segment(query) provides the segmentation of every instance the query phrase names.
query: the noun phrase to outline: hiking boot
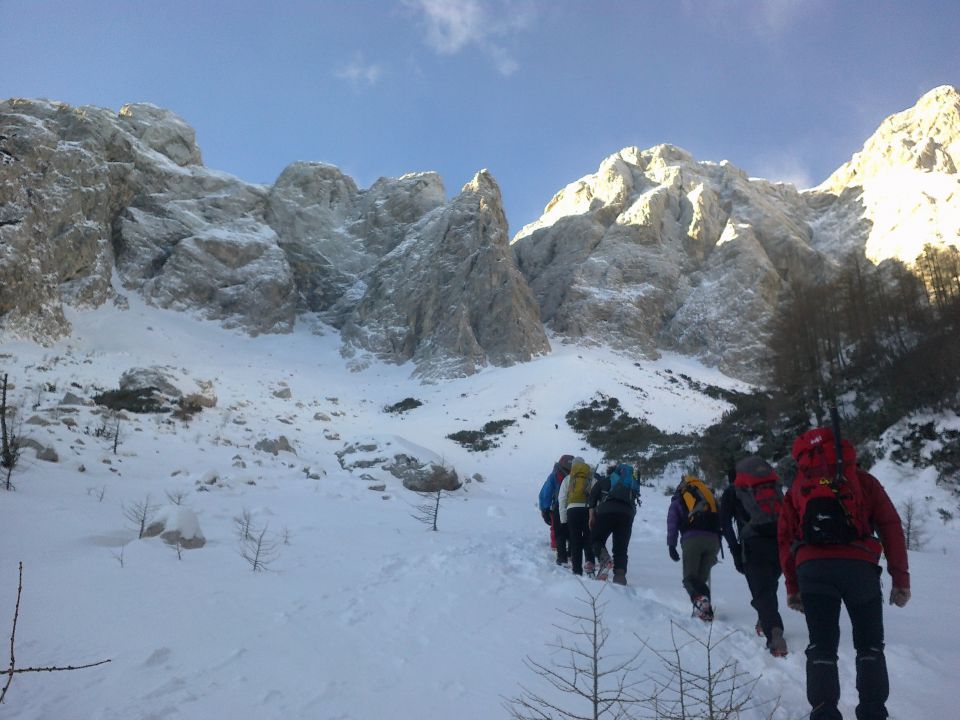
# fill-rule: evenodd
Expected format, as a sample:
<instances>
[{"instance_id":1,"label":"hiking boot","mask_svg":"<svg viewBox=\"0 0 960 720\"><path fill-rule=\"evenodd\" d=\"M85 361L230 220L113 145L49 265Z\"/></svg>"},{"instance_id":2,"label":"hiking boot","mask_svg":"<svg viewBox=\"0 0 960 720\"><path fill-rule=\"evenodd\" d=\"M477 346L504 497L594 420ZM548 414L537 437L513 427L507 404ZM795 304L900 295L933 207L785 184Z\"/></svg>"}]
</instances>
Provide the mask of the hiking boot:
<instances>
[{"instance_id":1,"label":"hiking boot","mask_svg":"<svg viewBox=\"0 0 960 720\"><path fill-rule=\"evenodd\" d=\"M613 583L620 585L627 585L626 578L626 573L625 569L614 569L613 578Z\"/></svg>"},{"instance_id":2,"label":"hiking boot","mask_svg":"<svg viewBox=\"0 0 960 720\"><path fill-rule=\"evenodd\" d=\"M765 637L765 634L759 621L756 622L755 629L756 635L760 637Z\"/></svg>"},{"instance_id":3,"label":"hiking boot","mask_svg":"<svg viewBox=\"0 0 960 720\"><path fill-rule=\"evenodd\" d=\"M771 636L767 643L767 647L770 653L775 657L785 657L788 653L787 645L783 636L783 629L778 627L771 628Z\"/></svg>"},{"instance_id":4,"label":"hiking boot","mask_svg":"<svg viewBox=\"0 0 960 720\"><path fill-rule=\"evenodd\" d=\"M693 612L698 618L706 622L712 622L713 618L713 609L709 598L704 595L699 595L693 599Z\"/></svg>"}]
</instances>

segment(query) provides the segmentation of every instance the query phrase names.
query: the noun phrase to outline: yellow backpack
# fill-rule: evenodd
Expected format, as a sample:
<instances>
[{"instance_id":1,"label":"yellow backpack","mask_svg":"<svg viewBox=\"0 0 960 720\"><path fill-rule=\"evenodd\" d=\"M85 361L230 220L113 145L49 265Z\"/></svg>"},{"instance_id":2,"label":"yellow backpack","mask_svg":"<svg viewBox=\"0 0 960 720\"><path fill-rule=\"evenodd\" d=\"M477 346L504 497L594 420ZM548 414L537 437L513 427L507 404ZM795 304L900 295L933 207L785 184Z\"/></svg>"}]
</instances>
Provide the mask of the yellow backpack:
<instances>
[{"instance_id":1,"label":"yellow backpack","mask_svg":"<svg viewBox=\"0 0 960 720\"><path fill-rule=\"evenodd\" d=\"M719 532L719 517L715 497L707 485L700 479L691 475L686 475L677 489L677 493L680 497L687 511L686 528Z\"/></svg>"},{"instance_id":2,"label":"yellow backpack","mask_svg":"<svg viewBox=\"0 0 960 720\"><path fill-rule=\"evenodd\" d=\"M592 485L593 474L590 468L586 463L580 462L576 462L571 466L567 499L567 504L585 504Z\"/></svg>"}]
</instances>

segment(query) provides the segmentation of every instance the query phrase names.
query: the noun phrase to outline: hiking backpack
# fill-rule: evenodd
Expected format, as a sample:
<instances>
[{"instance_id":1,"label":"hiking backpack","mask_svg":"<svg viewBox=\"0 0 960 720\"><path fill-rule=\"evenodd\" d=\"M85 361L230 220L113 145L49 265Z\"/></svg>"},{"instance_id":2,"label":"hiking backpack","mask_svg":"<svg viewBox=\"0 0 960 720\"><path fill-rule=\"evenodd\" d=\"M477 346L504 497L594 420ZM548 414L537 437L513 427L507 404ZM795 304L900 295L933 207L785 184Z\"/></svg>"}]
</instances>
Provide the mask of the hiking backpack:
<instances>
[{"instance_id":1,"label":"hiking backpack","mask_svg":"<svg viewBox=\"0 0 960 720\"><path fill-rule=\"evenodd\" d=\"M586 504L590 489L592 485L593 473L591 469L586 463L580 462L574 462L571 467L569 478L567 494L567 504Z\"/></svg>"},{"instance_id":2,"label":"hiking backpack","mask_svg":"<svg viewBox=\"0 0 960 720\"><path fill-rule=\"evenodd\" d=\"M798 513L802 530L802 543L817 545L847 544L870 535L863 492L857 475L855 450L848 441L841 439L840 468L838 473L838 458L833 432L828 428L817 428L800 435L793 445L792 454L797 462L797 472L794 482Z\"/></svg>"},{"instance_id":3,"label":"hiking backpack","mask_svg":"<svg viewBox=\"0 0 960 720\"><path fill-rule=\"evenodd\" d=\"M735 467L734 489L736 497L746 516L746 521L740 528L740 541L753 537L776 538L777 524L783 501L783 495L778 476L773 468L764 460L757 456L750 456L739 461Z\"/></svg>"},{"instance_id":4,"label":"hiking backpack","mask_svg":"<svg viewBox=\"0 0 960 720\"><path fill-rule=\"evenodd\" d=\"M704 482L695 476L688 475L684 477L676 492L687 511L685 529L705 530L720 533L720 525L716 501L713 494Z\"/></svg>"},{"instance_id":5,"label":"hiking backpack","mask_svg":"<svg viewBox=\"0 0 960 720\"><path fill-rule=\"evenodd\" d=\"M633 466L626 463L622 463L617 465L609 476L610 484L610 489L606 492L605 500L616 500L631 504L635 501L639 494L639 480L635 477Z\"/></svg>"},{"instance_id":6,"label":"hiking backpack","mask_svg":"<svg viewBox=\"0 0 960 720\"><path fill-rule=\"evenodd\" d=\"M552 506L554 509L558 507L558 497L559 489L564 478L569 474L574 456L566 454L561 456L554 466L554 470L555 484L553 489Z\"/></svg>"}]
</instances>

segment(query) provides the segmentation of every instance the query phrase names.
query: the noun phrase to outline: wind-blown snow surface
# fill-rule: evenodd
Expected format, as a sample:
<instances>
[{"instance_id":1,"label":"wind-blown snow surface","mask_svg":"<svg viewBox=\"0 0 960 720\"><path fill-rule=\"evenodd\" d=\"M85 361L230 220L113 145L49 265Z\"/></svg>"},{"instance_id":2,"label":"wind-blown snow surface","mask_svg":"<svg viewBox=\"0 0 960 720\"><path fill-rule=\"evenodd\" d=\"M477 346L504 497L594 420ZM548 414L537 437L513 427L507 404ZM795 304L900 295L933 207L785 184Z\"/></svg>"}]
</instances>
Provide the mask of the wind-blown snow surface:
<instances>
[{"instance_id":1,"label":"wind-blown snow surface","mask_svg":"<svg viewBox=\"0 0 960 720\"><path fill-rule=\"evenodd\" d=\"M534 499L556 456L576 451L595 464L601 455L585 447L564 423L564 413L598 391L618 397L628 411L668 431L703 427L723 413L723 405L675 381L678 374L729 387L733 381L676 355L652 363L558 344L550 357L441 384L421 385L407 378L411 368L375 365L351 374L337 352L338 338L301 327L293 335L250 338L177 313L149 309L131 297L129 311L105 308L72 316L74 335L51 349L11 342L0 346L0 370L10 374L11 401L50 409L69 390L89 397L93 387L114 388L121 373L132 367L168 365L188 391L193 380L212 380L219 402L186 425L140 415L122 423L118 453L91 432L101 422L84 406L47 427L24 425L24 432L58 451L59 463L42 462L28 449L13 477L17 492L0 492L0 635L5 637L16 599L18 560L25 565L16 643L17 666L79 665L110 657L112 664L81 671L16 675L2 717L56 720L486 718L507 717L503 699L519 695L519 682L573 710L571 697L557 695L524 665L525 656L549 665L561 611L578 612L583 591L568 570L555 566ZM953 716L955 671L960 665L960 630L952 618L958 583L955 531L932 518L927 551L911 554L915 599L905 608L886 611L887 655L892 681L891 714L899 720ZM630 547L629 587L604 586L610 653L633 653L644 639L658 649L670 649L670 621L701 635L705 626L690 618L678 566L668 559L665 546L666 478L645 491ZM744 671L760 678L753 695L759 700L781 698L775 718L801 718L808 712L803 681L805 630L802 617L783 608L790 657L774 660L756 636L745 582L726 560L714 570L715 633L733 635L716 649L719 659L735 655ZM347 442L370 437L385 451L441 458L465 475L482 474L442 502L437 533L410 517L420 499L389 477L382 492L341 467L334 453ZM162 504L179 491L199 519L206 546L178 554L158 538L138 540L122 509L144 501ZM254 573L240 554L234 519L246 511L281 544L269 572ZM496 450L470 454L444 436L498 419L515 419ZM941 507L952 507L927 474L909 483L902 468L885 463L880 469L896 500L933 494ZM856 699L850 629L844 626L840 657L844 713L851 718ZM298 452L273 455L252 449L258 439L287 436ZM424 405L399 416L382 409L409 396ZM657 668L649 651L637 680ZM767 717L768 707L742 717ZM53 382L57 392L35 388ZM286 386L290 399L274 396Z\"/></svg>"}]
</instances>

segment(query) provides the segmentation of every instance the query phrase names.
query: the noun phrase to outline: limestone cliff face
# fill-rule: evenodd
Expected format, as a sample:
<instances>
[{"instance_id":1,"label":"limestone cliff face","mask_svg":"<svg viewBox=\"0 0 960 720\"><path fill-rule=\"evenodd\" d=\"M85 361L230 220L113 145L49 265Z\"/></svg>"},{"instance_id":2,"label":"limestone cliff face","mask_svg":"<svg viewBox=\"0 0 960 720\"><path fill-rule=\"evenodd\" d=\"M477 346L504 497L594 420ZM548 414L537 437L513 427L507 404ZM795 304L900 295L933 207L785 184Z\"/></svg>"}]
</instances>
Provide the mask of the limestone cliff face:
<instances>
[{"instance_id":1,"label":"limestone cliff face","mask_svg":"<svg viewBox=\"0 0 960 720\"><path fill-rule=\"evenodd\" d=\"M351 346L399 363L412 359L424 377L447 377L471 374L485 365L510 365L550 350L533 295L517 268L510 249L499 187L487 171L480 171L449 205L432 211L408 230L405 238L349 293L342 309L344 340ZM350 297L360 298L354 305Z\"/></svg>"},{"instance_id":2,"label":"limestone cliff face","mask_svg":"<svg viewBox=\"0 0 960 720\"><path fill-rule=\"evenodd\" d=\"M645 150L629 147L604 160L597 172L565 186L547 205L542 217L516 234L513 243L519 266L536 294L544 322L569 341L604 343L652 357L664 348L694 355L736 376L763 381L760 359L767 353L772 321L791 278L826 279L850 254L877 262L890 258L913 261L926 242L957 245L960 234L960 157L960 93L948 86L926 94L914 108L888 118L858 154L819 187L802 193L791 185L752 178L728 163L698 162L684 150L666 144Z\"/></svg>"},{"instance_id":3,"label":"limestone cliff face","mask_svg":"<svg viewBox=\"0 0 960 720\"><path fill-rule=\"evenodd\" d=\"M347 323L353 338L398 362L413 359L423 375L461 374L488 363L505 364L525 359L547 347L536 306L509 249L497 183L485 173L447 209L443 183L434 172L381 179L364 191L332 165L304 162L291 164L272 186L253 185L203 166L193 129L173 113L150 105L126 105L117 113L94 107L72 107L61 103L15 99L0 103L0 332L46 342L69 332L64 305L97 306L115 297L118 289L135 291L157 306L190 312L253 333L290 331L301 312L315 312L339 326ZM434 298L438 304L411 305L401 350L382 353L393 340L372 293L366 299L358 288L380 286L375 273L382 266L385 273L403 272L404 279L387 305ZM404 248L434 247L425 259L408 266ZM447 287L415 289L416 283L448 283Z\"/></svg>"},{"instance_id":4,"label":"limestone cliff face","mask_svg":"<svg viewBox=\"0 0 960 720\"><path fill-rule=\"evenodd\" d=\"M665 348L696 356L738 377L763 381L762 359L769 347L772 321L792 278L825 279L850 255L878 262L894 257L911 262L926 243L957 245L960 231L960 92L946 85L923 96L915 107L888 118L855 156L816 189L800 192L791 185L753 178L727 162L701 162L674 145L624 149L603 161L597 172L568 185L552 198L540 219L520 231L509 245L499 187L483 170L449 203L440 177L430 172L381 179L365 190L335 167L317 162L293 162L271 186L253 185L203 166L193 129L170 111L140 103L114 111L17 98L0 103L0 333L48 341L69 332L64 306L98 306L125 291L137 292L156 306L186 311L253 333L289 331L302 313L313 313L342 331L345 351L359 364L370 355L413 366L426 379L462 375L491 364L506 365L549 351L545 326L569 342L601 343L651 358Z\"/></svg>"},{"instance_id":5,"label":"limestone cliff face","mask_svg":"<svg viewBox=\"0 0 960 720\"><path fill-rule=\"evenodd\" d=\"M541 219L520 231L513 242L519 265L537 296L545 323L571 340L604 343L653 358L661 347L699 356L733 374L756 377L783 281L790 273L817 272L829 261L810 247L811 230L805 220L808 205L793 187L751 179L729 163L699 163L678 147L663 145L644 151L630 147L605 160L597 173L569 185L554 197Z\"/></svg>"}]
</instances>

